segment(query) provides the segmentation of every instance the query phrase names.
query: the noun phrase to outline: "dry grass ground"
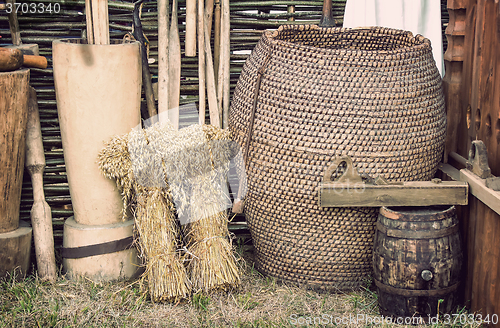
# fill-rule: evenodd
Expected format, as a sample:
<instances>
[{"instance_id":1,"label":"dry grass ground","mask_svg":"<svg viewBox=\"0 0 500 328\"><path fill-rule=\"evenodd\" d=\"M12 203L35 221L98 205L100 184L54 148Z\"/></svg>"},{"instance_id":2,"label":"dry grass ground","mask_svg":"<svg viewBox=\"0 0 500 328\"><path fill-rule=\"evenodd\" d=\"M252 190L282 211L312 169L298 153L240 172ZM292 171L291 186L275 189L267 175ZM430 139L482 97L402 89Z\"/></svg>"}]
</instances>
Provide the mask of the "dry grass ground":
<instances>
[{"instance_id":1,"label":"dry grass ground","mask_svg":"<svg viewBox=\"0 0 500 328\"><path fill-rule=\"evenodd\" d=\"M375 327L404 327L406 326L378 322L380 318L377 306L377 294L367 289L349 293L321 293L303 288L279 283L274 279L262 275L254 269L251 253L246 253L240 263L243 273L241 287L233 292L210 295L196 294L181 304L158 304L152 303L139 280L108 283L98 283L85 279L73 282L62 277L54 284L44 283L33 275L20 282L7 278L0 281L0 327L197 327ZM445 324L441 321L433 327L478 327L478 325Z\"/></svg>"}]
</instances>

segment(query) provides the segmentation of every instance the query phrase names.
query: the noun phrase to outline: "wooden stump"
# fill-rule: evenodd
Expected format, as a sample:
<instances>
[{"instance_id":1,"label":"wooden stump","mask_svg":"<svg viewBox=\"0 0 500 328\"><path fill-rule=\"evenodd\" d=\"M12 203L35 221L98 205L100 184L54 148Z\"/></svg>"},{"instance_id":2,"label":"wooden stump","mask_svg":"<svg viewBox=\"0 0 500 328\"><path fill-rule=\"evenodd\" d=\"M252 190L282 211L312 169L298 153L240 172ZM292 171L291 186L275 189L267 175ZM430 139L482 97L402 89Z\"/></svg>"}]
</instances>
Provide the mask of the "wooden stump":
<instances>
[{"instance_id":1,"label":"wooden stump","mask_svg":"<svg viewBox=\"0 0 500 328\"><path fill-rule=\"evenodd\" d=\"M0 222L0 233L10 232L19 228L19 218L20 202L25 156L27 119L28 109L29 73L28 68L11 72L0 73L0 183Z\"/></svg>"},{"instance_id":2,"label":"wooden stump","mask_svg":"<svg viewBox=\"0 0 500 328\"><path fill-rule=\"evenodd\" d=\"M30 266L31 241L32 237L32 229L27 222L21 221L17 230L4 233L0 233L0 277L4 277L15 272L16 278L24 278L29 270Z\"/></svg>"}]
</instances>

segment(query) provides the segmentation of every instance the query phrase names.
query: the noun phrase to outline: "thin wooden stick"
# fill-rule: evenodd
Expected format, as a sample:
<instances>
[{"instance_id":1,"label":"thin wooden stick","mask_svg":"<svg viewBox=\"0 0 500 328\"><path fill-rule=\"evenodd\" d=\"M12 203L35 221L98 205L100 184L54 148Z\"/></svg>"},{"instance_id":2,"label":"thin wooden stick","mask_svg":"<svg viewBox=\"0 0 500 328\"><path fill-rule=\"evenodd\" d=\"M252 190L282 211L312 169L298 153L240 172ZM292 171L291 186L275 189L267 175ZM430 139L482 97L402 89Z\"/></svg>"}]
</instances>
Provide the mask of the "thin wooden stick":
<instances>
[{"instance_id":1,"label":"thin wooden stick","mask_svg":"<svg viewBox=\"0 0 500 328\"><path fill-rule=\"evenodd\" d=\"M157 4L158 12L158 97L158 114L166 113L169 108L169 35L169 0L158 0Z\"/></svg>"},{"instance_id":2,"label":"thin wooden stick","mask_svg":"<svg viewBox=\"0 0 500 328\"><path fill-rule=\"evenodd\" d=\"M207 27L209 34L208 32L209 38L207 39L206 37L206 40L210 40L211 38L212 23L214 8L214 0L206 0L205 9L205 15L206 29Z\"/></svg>"},{"instance_id":3,"label":"thin wooden stick","mask_svg":"<svg viewBox=\"0 0 500 328\"><path fill-rule=\"evenodd\" d=\"M91 0L85 0L86 19L87 43L90 44L94 44L93 24L92 23L92 4Z\"/></svg>"},{"instance_id":4,"label":"thin wooden stick","mask_svg":"<svg viewBox=\"0 0 500 328\"><path fill-rule=\"evenodd\" d=\"M185 43L185 55L188 57L196 57L196 34L197 26L196 22L197 12L197 0L186 0L186 20Z\"/></svg>"},{"instance_id":5,"label":"thin wooden stick","mask_svg":"<svg viewBox=\"0 0 500 328\"><path fill-rule=\"evenodd\" d=\"M198 0L198 53L199 87L199 124L204 124L205 122L205 84L205 44L204 21L204 0Z\"/></svg>"},{"instance_id":6,"label":"thin wooden stick","mask_svg":"<svg viewBox=\"0 0 500 328\"><path fill-rule=\"evenodd\" d=\"M11 9L12 9L8 15L9 25L11 34L12 42L13 45L18 46L22 44L19 25L17 17L17 13L15 8L15 0L7 0L9 1L7 2L11 4Z\"/></svg>"},{"instance_id":7,"label":"thin wooden stick","mask_svg":"<svg viewBox=\"0 0 500 328\"><path fill-rule=\"evenodd\" d=\"M215 0L214 19L214 70L216 73L216 84L218 84L219 78L218 73L219 73L220 51L220 44L221 22L221 11L220 0ZM221 100L221 98L218 99Z\"/></svg>"},{"instance_id":8,"label":"thin wooden stick","mask_svg":"<svg viewBox=\"0 0 500 328\"><path fill-rule=\"evenodd\" d=\"M205 41L206 63L206 67L207 89L209 108L210 120L210 124L217 127L221 128L221 121L220 112L219 108L220 104L217 97L214 72L213 62L210 41L210 31L208 27L208 15L206 15L204 24L205 28Z\"/></svg>"},{"instance_id":9,"label":"thin wooden stick","mask_svg":"<svg viewBox=\"0 0 500 328\"><path fill-rule=\"evenodd\" d=\"M169 109L168 116L170 121L177 130L179 127L179 113L180 91L181 67L181 51L178 28L178 18L177 12L178 2L177 0L173 0L172 16L169 39Z\"/></svg>"},{"instance_id":10,"label":"thin wooden stick","mask_svg":"<svg viewBox=\"0 0 500 328\"><path fill-rule=\"evenodd\" d=\"M222 105L223 115L222 113L223 121L223 128L227 128L228 124L228 119L230 96L230 11L229 0L222 0L222 21L221 38L222 44L221 53L223 53L223 58L222 65L224 66L223 73L223 86Z\"/></svg>"}]
</instances>

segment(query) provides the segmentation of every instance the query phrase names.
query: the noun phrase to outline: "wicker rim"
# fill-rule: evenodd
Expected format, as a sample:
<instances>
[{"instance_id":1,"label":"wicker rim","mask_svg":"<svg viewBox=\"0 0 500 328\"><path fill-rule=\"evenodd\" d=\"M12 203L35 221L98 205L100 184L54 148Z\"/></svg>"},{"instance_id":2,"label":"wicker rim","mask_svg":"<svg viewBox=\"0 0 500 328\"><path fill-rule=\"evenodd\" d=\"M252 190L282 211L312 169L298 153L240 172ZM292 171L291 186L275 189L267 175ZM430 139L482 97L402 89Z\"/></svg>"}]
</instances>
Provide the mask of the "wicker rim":
<instances>
[{"instance_id":1,"label":"wicker rim","mask_svg":"<svg viewBox=\"0 0 500 328\"><path fill-rule=\"evenodd\" d=\"M272 31L268 30L264 31L264 35L272 42L284 47L296 48L305 51L313 52L324 51L326 55L336 56L342 54L347 54L354 53L369 57L387 57L386 60L390 60L393 55L407 54L409 50L414 51L419 51L431 49L431 41L420 34L415 35L410 31L377 26L352 28L330 27L322 27L315 25L282 25L276 30ZM384 35L393 35L405 36L411 45L403 47L399 47L391 50L378 50L339 48L338 49L326 48L319 48L315 46L303 45L283 40L277 39L281 33L288 30L294 30L299 32L306 31L311 31L318 30L325 34L354 33L363 35L375 32Z\"/></svg>"}]
</instances>

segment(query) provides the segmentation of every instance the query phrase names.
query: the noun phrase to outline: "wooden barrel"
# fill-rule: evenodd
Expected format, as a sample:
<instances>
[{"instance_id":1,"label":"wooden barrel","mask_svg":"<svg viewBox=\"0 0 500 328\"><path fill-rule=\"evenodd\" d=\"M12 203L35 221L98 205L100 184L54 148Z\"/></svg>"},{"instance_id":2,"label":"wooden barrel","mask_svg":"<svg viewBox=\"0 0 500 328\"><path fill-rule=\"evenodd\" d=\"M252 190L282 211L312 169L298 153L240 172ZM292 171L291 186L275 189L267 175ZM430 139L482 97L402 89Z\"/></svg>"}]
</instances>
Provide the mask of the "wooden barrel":
<instances>
[{"instance_id":1,"label":"wooden barrel","mask_svg":"<svg viewBox=\"0 0 500 328\"><path fill-rule=\"evenodd\" d=\"M426 319L430 316L435 316L438 311L442 313L451 312L457 304L457 288L459 284L461 267L463 257L455 206L432 206L430 207L382 207L378 218L376 234L374 240L373 258L374 280L378 289L380 313L385 316L402 317L420 316Z\"/></svg>"},{"instance_id":2,"label":"wooden barrel","mask_svg":"<svg viewBox=\"0 0 500 328\"><path fill-rule=\"evenodd\" d=\"M6 72L0 73L0 189L0 233L10 232L18 229L21 191L24 168L26 142L25 141L27 124L28 106L29 69L23 69L10 72Z\"/></svg>"}]
</instances>

